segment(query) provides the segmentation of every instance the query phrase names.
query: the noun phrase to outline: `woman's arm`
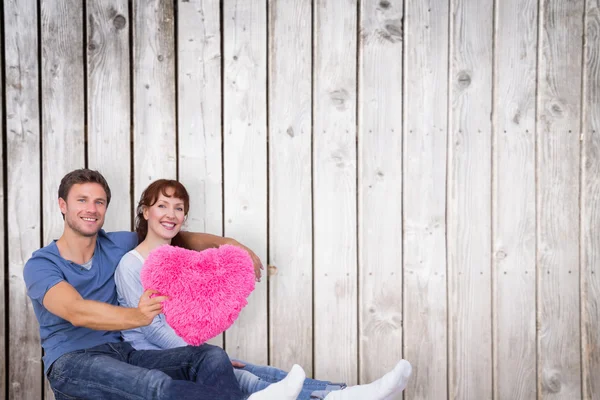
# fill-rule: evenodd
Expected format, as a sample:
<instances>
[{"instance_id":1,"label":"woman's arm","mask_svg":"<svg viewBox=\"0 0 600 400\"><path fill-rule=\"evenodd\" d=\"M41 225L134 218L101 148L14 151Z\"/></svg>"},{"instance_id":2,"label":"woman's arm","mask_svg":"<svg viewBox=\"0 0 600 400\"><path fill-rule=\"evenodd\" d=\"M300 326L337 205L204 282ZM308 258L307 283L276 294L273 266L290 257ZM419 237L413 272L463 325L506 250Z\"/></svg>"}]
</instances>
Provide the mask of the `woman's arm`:
<instances>
[{"instance_id":1,"label":"woman's arm","mask_svg":"<svg viewBox=\"0 0 600 400\"><path fill-rule=\"evenodd\" d=\"M240 247L247 251L251 257L254 265L256 280L260 282L261 272L264 268L260 259L253 251L244 245L233 239L205 233L188 232L182 231L171 241L173 245L192 250L201 251L210 248L216 248L222 245L228 244Z\"/></svg>"},{"instance_id":2,"label":"woman's arm","mask_svg":"<svg viewBox=\"0 0 600 400\"><path fill-rule=\"evenodd\" d=\"M125 303L121 306L127 307L131 307L137 296L144 291L140 276L141 269L143 265L141 261L134 256L130 254L125 256L121 261L115 272L115 282L120 299ZM163 349L186 346L187 344L182 338L178 336L170 326L166 322L164 315L160 314L153 319L150 325L141 327L141 331L147 341Z\"/></svg>"}]
</instances>

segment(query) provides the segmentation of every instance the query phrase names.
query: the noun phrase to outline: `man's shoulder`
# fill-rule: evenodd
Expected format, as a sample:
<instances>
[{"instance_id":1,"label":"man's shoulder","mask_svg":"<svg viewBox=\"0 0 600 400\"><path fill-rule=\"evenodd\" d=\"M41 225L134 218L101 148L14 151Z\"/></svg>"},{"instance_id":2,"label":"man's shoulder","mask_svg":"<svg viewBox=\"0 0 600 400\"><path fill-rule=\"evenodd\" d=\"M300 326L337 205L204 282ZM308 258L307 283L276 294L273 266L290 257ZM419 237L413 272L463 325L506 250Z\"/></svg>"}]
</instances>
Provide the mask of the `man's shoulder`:
<instances>
[{"instance_id":1,"label":"man's shoulder","mask_svg":"<svg viewBox=\"0 0 600 400\"><path fill-rule=\"evenodd\" d=\"M98 234L98 240L111 242L127 251L129 251L134 248L138 244L138 240L136 232L126 231L117 231L107 232L101 229Z\"/></svg>"},{"instance_id":2,"label":"man's shoulder","mask_svg":"<svg viewBox=\"0 0 600 400\"><path fill-rule=\"evenodd\" d=\"M26 280L30 274L37 273L42 270L60 269L60 256L57 248L55 242L53 242L48 245L35 251L25 264L23 271Z\"/></svg>"}]
</instances>

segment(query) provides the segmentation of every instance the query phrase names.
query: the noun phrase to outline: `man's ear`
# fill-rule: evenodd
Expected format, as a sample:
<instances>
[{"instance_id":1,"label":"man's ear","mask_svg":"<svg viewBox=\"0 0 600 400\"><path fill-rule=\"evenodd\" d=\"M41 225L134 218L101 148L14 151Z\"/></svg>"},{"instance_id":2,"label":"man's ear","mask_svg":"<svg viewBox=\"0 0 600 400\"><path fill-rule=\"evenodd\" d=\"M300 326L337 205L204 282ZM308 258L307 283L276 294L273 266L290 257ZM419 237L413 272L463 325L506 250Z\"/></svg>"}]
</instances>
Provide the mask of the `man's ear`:
<instances>
[{"instance_id":1,"label":"man's ear","mask_svg":"<svg viewBox=\"0 0 600 400\"><path fill-rule=\"evenodd\" d=\"M60 210L63 215L66 215L67 210L67 206L66 201L62 198L59 197L58 202Z\"/></svg>"}]
</instances>

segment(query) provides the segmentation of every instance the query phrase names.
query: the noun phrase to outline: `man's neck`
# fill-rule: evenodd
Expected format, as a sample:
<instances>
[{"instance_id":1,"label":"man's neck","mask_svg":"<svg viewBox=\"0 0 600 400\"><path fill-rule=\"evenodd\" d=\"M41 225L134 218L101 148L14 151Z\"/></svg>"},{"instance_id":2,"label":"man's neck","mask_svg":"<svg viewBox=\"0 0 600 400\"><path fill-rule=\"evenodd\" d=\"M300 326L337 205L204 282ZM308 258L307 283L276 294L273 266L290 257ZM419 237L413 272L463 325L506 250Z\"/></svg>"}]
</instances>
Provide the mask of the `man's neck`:
<instances>
[{"instance_id":1,"label":"man's neck","mask_svg":"<svg viewBox=\"0 0 600 400\"><path fill-rule=\"evenodd\" d=\"M171 240L166 240L161 238L155 237L150 234L148 234L144 240L136 247L136 251L145 259L146 259L151 251L160 246L167 244L171 244Z\"/></svg>"},{"instance_id":2,"label":"man's neck","mask_svg":"<svg viewBox=\"0 0 600 400\"><path fill-rule=\"evenodd\" d=\"M64 233L56 242L60 255L65 259L79 264L83 264L89 261L93 256L97 239L97 235L90 237L83 236L72 231L65 229Z\"/></svg>"}]
</instances>

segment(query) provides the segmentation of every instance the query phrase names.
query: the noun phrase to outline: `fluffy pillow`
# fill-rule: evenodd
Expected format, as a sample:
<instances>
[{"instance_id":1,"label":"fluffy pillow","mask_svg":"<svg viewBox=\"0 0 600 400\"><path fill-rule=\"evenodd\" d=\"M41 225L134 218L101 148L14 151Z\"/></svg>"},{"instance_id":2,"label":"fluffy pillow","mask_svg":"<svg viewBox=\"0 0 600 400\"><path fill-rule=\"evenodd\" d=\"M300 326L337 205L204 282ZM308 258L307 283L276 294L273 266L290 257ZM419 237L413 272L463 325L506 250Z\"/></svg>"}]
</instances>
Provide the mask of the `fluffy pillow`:
<instances>
[{"instance_id":1,"label":"fluffy pillow","mask_svg":"<svg viewBox=\"0 0 600 400\"><path fill-rule=\"evenodd\" d=\"M199 345L229 328L237 318L241 310L247 303L247 298L256 286L252 259L246 251L236 246L228 245L199 252L172 246L164 245L152 251L148 257L141 272L141 281L144 288L157 290L162 295L170 296L169 300L163 302L163 312L167 322L188 344Z\"/></svg>"}]
</instances>

